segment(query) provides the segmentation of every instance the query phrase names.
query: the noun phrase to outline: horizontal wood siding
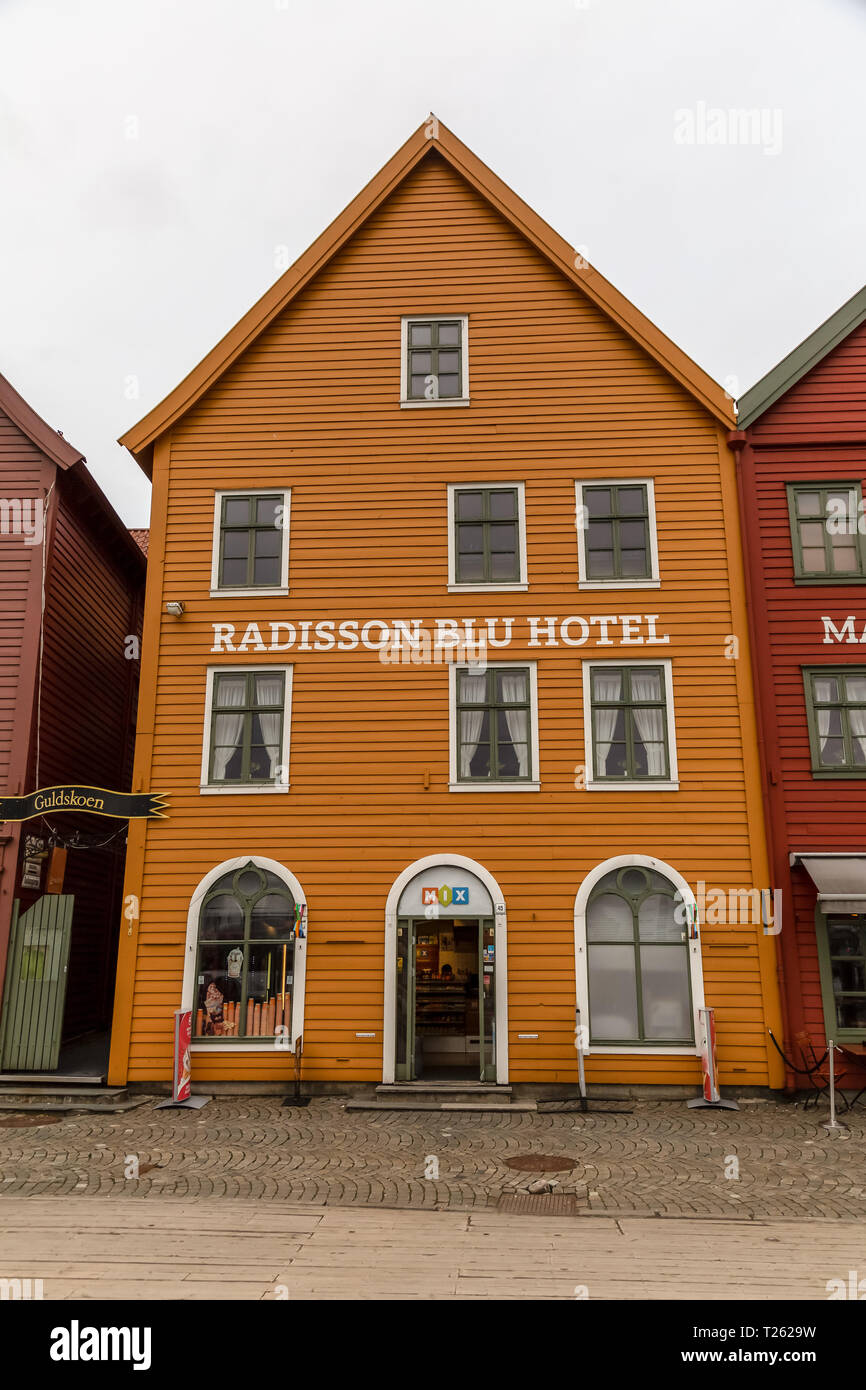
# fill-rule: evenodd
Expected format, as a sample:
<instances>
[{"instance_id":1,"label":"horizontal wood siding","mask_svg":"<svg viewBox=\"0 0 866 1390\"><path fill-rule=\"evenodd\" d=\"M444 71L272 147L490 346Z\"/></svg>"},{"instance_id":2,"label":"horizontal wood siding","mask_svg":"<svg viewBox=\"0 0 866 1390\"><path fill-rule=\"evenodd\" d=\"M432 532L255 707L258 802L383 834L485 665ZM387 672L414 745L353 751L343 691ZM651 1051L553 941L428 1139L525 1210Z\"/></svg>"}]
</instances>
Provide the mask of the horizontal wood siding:
<instances>
[{"instance_id":1,"label":"horizontal wood siding","mask_svg":"<svg viewBox=\"0 0 866 1390\"><path fill-rule=\"evenodd\" d=\"M261 854L285 864L300 880L310 905L304 1073L310 1080L381 1079L385 901L395 877L417 857L450 852L476 859L496 877L507 903L511 1081L575 1081L573 900L587 872L612 855L636 852L659 856L696 884L751 887L761 869L761 829L748 824L741 702L749 692L748 666L725 658L726 638L733 632L731 568L739 575L734 471L717 426L694 400L565 280L437 156L423 163L171 433L169 478L157 449L155 498L167 492L167 514L154 519L150 557L155 716L141 709L141 762L152 786L171 793L171 818L146 825L140 933L133 990L130 1080L169 1079L173 1012L180 1002L188 903L198 883L217 863L240 854ZM500 617L515 617L515 641L494 660L538 660L541 793L453 794L448 791L448 671L443 666L384 666L370 650L213 656L211 623L290 620ZM581 658L672 658L681 792L591 793L575 789L575 769L584 762ZM206 665L288 661L295 667L288 795L199 795ZM612 476L655 478L662 588L601 593L578 591L574 480ZM447 483L526 481L528 593L447 594ZM213 599L209 596L214 489L291 486L290 594L285 598ZM765 1085L768 1076L758 928L706 928L703 945L708 1000L717 1010L722 1080ZM400 410L400 315L468 313L471 407ZM530 647L525 643L527 616L655 613L665 646ZM591 1080L694 1083L700 1075L696 1058L593 1057ZM286 1055L193 1054L196 1080L273 1079L289 1075ZM161 611L171 598L187 607L179 621Z\"/></svg>"},{"instance_id":2,"label":"horizontal wood siding","mask_svg":"<svg viewBox=\"0 0 866 1390\"><path fill-rule=\"evenodd\" d=\"M41 565L42 546L28 544L18 535L0 532L0 786L4 791L10 789L13 742L16 738L16 711L23 683L33 685L33 670L21 670L22 653L28 621L38 621L38 614L28 614L28 594L32 572ZM8 503L24 499L41 501L44 491L41 484L43 457L38 449L6 414L0 409L0 499Z\"/></svg>"},{"instance_id":3,"label":"horizontal wood siding","mask_svg":"<svg viewBox=\"0 0 866 1390\"><path fill-rule=\"evenodd\" d=\"M866 584L795 584L786 483L852 480L866 487L866 324L859 327L748 429L748 438L754 450L755 495L745 500L755 511L760 537L759 554L751 556L754 583L764 596L767 617L760 637L775 713L767 767L775 792L777 810L771 824L775 862L785 864L789 853L809 850L863 852L866 819L866 780L813 778L802 669L807 666L852 664L866 667L866 643L824 642L823 617L830 617L840 630L846 617L853 616L858 639L866 627ZM790 1007L789 1034L793 1034L795 1010L819 1052L824 1048L825 1032L816 942L814 885L802 869L795 869L786 882L785 930L794 932L797 977L785 980Z\"/></svg>"},{"instance_id":4,"label":"horizontal wood siding","mask_svg":"<svg viewBox=\"0 0 866 1390\"><path fill-rule=\"evenodd\" d=\"M796 446L806 438L813 442L841 443L866 440L866 324L861 324L757 420L750 428L750 436L757 445L789 443Z\"/></svg>"},{"instance_id":5,"label":"horizontal wood siding","mask_svg":"<svg viewBox=\"0 0 866 1390\"><path fill-rule=\"evenodd\" d=\"M58 477L59 500L47 574L42 675L39 770L36 774L36 742L32 742L28 787L77 783L124 791L130 788L139 661L125 659L126 638L140 633L142 576L133 574L92 519L67 474ZM63 1031L65 1037L109 1025L113 993L125 846L125 827L116 820L59 812L27 823L33 834L46 835L51 827L67 842L78 832L86 844L112 839L106 847L69 849L63 891L75 896ZM20 894L24 910L39 894L23 889Z\"/></svg>"}]
</instances>

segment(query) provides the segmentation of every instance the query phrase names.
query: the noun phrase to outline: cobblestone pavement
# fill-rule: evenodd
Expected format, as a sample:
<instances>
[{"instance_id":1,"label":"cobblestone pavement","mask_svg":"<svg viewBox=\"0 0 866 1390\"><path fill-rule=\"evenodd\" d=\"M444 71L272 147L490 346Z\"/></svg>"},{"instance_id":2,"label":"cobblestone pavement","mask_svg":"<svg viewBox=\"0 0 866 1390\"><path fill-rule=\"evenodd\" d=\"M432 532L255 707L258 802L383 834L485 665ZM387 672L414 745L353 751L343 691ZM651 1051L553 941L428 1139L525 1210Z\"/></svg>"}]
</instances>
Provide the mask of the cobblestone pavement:
<instances>
[{"instance_id":1,"label":"cobblestone pavement","mask_svg":"<svg viewBox=\"0 0 866 1390\"><path fill-rule=\"evenodd\" d=\"M541 1178L558 1181L557 1193L574 1195L578 1215L600 1213L700 1217L861 1219L866 1216L866 1110L843 1116L851 1128L844 1137L821 1128L828 1112L780 1102L743 1102L739 1112L687 1111L684 1101L600 1101L591 1113L346 1112L343 1098L317 1098L304 1110L283 1109L279 1098L215 1098L201 1111L156 1110L152 1099L124 1114L67 1114L59 1122L36 1127L0 1128L0 1196L106 1195L111 1197L252 1198L340 1206L354 1205L452 1210L494 1207L503 1194L522 1192ZM524 1172L509 1167L504 1160L529 1153L573 1160L572 1170Z\"/></svg>"}]
</instances>

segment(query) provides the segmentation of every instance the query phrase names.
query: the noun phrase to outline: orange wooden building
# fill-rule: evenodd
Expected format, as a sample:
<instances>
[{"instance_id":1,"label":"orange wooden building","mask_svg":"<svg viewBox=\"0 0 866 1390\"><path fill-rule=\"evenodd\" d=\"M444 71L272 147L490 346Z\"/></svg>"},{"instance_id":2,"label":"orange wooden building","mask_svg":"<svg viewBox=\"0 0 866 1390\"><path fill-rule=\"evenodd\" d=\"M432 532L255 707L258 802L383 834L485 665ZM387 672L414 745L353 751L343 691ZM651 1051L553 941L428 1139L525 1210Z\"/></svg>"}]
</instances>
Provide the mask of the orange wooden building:
<instances>
[{"instance_id":1,"label":"orange wooden building","mask_svg":"<svg viewBox=\"0 0 866 1390\"><path fill-rule=\"evenodd\" d=\"M768 885L734 466L725 438L735 419L725 393L634 308L432 116L284 276L171 395L122 439L154 482L135 785L170 795L169 819L131 824L110 1080L167 1083L171 1074L173 1010L193 1010L193 1087L283 1082L293 1074L287 1044L302 1036L306 1083L575 1084L575 1008L580 1008L589 1083L695 1087L701 1079L697 1009L715 1007L722 1084L777 1087L783 1081L766 1033L780 1031L774 943L754 903Z\"/></svg>"}]
</instances>

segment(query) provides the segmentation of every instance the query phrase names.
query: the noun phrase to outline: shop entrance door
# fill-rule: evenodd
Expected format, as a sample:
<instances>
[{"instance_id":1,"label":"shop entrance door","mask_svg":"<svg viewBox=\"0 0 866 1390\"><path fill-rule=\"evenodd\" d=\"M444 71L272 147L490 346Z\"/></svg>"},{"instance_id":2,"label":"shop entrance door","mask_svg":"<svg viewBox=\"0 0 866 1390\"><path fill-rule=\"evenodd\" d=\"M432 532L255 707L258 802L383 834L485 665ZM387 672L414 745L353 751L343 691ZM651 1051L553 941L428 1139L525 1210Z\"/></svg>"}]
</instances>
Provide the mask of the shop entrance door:
<instances>
[{"instance_id":1,"label":"shop entrance door","mask_svg":"<svg viewBox=\"0 0 866 1390\"><path fill-rule=\"evenodd\" d=\"M400 919L397 927L396 1056L395 1079L409 1081L457 1081L494 1083L496 1079L495 1052L495 931L493 919Z\"/></svg>"}]
</instances>

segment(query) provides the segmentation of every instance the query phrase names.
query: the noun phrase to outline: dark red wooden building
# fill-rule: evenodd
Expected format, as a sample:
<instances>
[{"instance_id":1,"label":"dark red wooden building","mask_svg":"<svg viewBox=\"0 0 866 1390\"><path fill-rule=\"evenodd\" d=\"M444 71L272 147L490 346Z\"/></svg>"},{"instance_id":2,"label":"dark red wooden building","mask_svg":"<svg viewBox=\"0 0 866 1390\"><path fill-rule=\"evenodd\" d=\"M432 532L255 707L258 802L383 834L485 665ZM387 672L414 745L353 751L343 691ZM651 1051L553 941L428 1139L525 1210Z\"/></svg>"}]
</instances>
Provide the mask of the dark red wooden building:
<instances>
[{"instance_id":1,"label":"dark red wooden building","mask_svg":"<svg viewBox=\"0 0 866 1390\"><path fill-rule=\"evenodd\" d=\"M837 1060L844 1088L866 1084L863 1054L866 1041L866 516L866 288L851 299L744 396L739 404L738 431L731 439L738 451L740 492L762 752L765 805L775 886L783 891L782 929L778 940L789 1053L797 1063L823 1053L830 1037L845 1051Z\"/></svg>"},{"instance_id":2,"label":"dark red wooden building","mask_svg":"<svg viewBox=\"0 0 866 1390\"><path fill-rule=\"evenodd\" d=\"M38 789L73 784L126 791L130 786L139 667L138 652L146 561L143 549L122 523L87 470L82 454L47 424L0 375L0 796L21 796ZM110 1026L127 823L59 809L32 819L0 823L0 1071L56 1070L94 1075L104 1069L101 1044ZM11 977L16 928L40 902L38 926L25 941L18 933L15 987ZM61 924L55 909L62 899L67 937L61 956L51 946ZM46 983L52 970L58 975L48 1009Z\"/></svg>"}]
</instances>

